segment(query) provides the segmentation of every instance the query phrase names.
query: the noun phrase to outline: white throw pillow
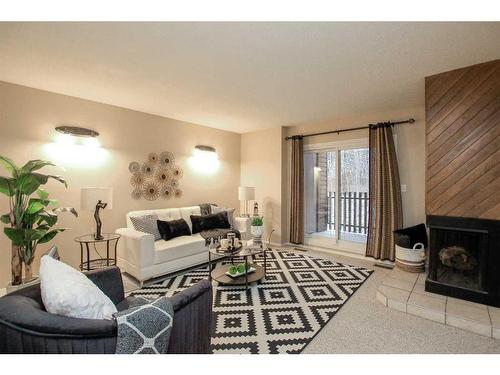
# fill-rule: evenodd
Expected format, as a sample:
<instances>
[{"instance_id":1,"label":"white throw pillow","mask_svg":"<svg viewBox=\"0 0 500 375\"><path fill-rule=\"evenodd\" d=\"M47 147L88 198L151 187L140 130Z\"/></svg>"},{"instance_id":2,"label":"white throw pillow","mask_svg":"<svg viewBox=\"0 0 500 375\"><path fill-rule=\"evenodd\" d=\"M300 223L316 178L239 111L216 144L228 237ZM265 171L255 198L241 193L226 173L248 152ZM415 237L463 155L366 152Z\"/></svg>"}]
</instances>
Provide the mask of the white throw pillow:
<instances>
[{"instance_id":1,"label":"white throw pillow","mask_svg":"<svg viewBox=\"0 0 500 375\"><path fill-rule=\"evenodd\" d=\"M41 292L42 299L46 309L49 313L79 318L96 319L106 319L111 320L113 314L118 311L110 299L89 279L84 274L69 266L49 256L45 255L41 257L41 263L39 272Z\"/></svg>"},{"instance_id":2,"label":"white throw pillow","mask_svg":"<svg viewBox=\"0 0 500 375\"><path fill-rule=\"evenodd\" d=\"M230 226L231 229L235 228L234 227L234 213L235 209L233 208L224 208L216 206L211 205L211 212L212 214L216 214L222 212L227 212L228 219Z\"/></svg>"}]
</instances>

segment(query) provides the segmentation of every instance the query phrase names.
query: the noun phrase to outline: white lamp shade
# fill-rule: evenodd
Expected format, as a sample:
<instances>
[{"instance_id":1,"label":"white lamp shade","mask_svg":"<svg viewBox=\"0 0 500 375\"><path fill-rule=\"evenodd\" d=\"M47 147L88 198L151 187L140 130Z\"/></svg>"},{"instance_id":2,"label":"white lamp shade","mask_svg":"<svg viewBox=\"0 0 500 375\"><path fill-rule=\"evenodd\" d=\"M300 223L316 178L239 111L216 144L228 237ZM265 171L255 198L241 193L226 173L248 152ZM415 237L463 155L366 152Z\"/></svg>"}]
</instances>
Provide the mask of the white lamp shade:
<instances>
[{"instance_id":1,"label":"white lamp shade","mask_svg":"<svg viewBox=\"0 0 500 375\"><path fill-rule=\"evenodd\" d=\"M113 193L112 188L99 188L91 187L89 188L81 188L81 209L85 211L94 211L99 200L103 203L107 203L107 210L112 208Z\"/></svg>"},{"instance_id":2,"label":"white lamp shade","mask_svg":"<svg viewBox=\"0 0 500 375\"><path fill-rule=\"evenodd\" d=\"M239 194L239 200L242 201L254 200L255 198L255 188L253 187L239 186L238 192Z\"/></svg>"}]
</instances>

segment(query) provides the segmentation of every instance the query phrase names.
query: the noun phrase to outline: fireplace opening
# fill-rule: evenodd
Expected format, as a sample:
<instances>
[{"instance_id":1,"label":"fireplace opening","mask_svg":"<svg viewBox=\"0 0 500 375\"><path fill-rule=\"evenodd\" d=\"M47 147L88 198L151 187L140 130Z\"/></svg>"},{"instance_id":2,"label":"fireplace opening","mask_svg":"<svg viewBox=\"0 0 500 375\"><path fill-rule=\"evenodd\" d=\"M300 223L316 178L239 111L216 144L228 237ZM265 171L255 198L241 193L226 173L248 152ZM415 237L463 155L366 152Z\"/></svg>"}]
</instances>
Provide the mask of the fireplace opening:
<instances>
[{"instance_id":1,"label":"fireplace opening","mask_svg":"<svg viewBox=\"0 0 500 375\"><path fill-rule=\"evenodd\" d=\"M471 231L452 229L442 229L434 228L432 235L435 239L435 244L437 251L436 281L445 284L452 285L468 289L475 290L484 291L486 277L485 256L487 253L487 233L471 232Z\"/></svg>"},{"instance_id":2,"label":"fireplace opening","mask_svg":"<svg viewBox=\"0 0 500 375\"><path fill-rule=\"evenodd\" d=\"M432 292L463 299L495 306L500 306L500 250L500 221L481 219L438 216L428 215L427 220L429 232L428 274L425 285L426 290Z\"/></svg>"}]
</instances>

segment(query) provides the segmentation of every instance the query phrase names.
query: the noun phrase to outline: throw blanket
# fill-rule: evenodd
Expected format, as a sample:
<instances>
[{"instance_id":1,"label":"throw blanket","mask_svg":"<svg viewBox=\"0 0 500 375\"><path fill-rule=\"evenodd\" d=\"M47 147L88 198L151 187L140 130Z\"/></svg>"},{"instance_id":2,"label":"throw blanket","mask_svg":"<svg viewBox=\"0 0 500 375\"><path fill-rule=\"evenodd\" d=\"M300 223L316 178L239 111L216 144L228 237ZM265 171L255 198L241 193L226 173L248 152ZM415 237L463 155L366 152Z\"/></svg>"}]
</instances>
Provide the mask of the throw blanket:
<instances>
[{"instance_id":1,"label":"throw blanket","mask_svg":"<svg viewBox=\"0 0 500 375\"><path fill-rule=\"evenodd\" d=\"M131 301L127 310L121 311L115 314L118 327L116 354L164 354L167 352L173 321L174 311L169 298L165 297L161 297L155 300L150 300L143 297L134 297Z\"/></svg>"}]
</instances>

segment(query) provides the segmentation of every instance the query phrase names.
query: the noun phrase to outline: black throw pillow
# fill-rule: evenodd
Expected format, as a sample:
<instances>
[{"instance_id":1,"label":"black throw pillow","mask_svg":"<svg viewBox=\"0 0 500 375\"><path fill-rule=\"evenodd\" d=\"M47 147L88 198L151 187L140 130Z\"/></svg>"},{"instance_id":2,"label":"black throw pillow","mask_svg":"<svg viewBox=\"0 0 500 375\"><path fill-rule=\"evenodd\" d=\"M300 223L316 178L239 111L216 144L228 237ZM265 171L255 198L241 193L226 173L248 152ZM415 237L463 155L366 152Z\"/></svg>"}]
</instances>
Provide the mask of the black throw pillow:
<instances>
[{"instance_id":1,"label":"black throw pillow","mask_svg":"<svg viewBox=\"0 0 500 375\"><path fill-rule=\"evenodd\" d=\"M158 229L163 240L167 241L174 238L186 235L186 236L190 236L191 234L189 227L187 223L184 219L175 220L167 221L157 220Z\"/></svg>"},{"instance_id":2,"label":"black throw pillow","mask_svg":"<svg viewBox=\"0 0 500 375\"><path fill-rule=\"evenodd\" d=\"M226 229L230 228L230 225L226 211L215 214L203 215L191 215L192 227L192 233L195 234L206 230L217 229Z\"/></svg>"}]
</instances>

